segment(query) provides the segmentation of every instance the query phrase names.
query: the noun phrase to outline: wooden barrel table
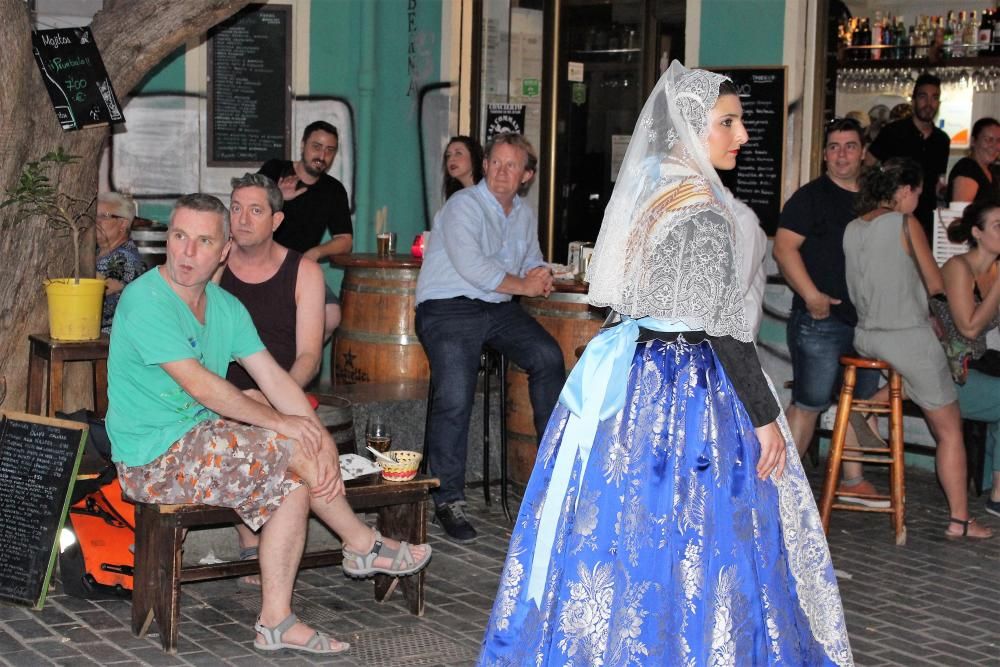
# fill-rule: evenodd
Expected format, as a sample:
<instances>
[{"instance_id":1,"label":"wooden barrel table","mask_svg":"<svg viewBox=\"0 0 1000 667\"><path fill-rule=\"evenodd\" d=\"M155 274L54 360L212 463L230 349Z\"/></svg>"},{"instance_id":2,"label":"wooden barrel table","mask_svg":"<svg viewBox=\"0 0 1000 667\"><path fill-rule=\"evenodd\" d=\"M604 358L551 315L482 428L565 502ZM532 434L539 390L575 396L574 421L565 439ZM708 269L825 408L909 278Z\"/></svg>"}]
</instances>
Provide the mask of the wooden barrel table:
<instances>
[{"instance_id":1,"label":"wooden barrel table","mask_svg":"<svg viewBox=\"0 0 1000 667\"><path fill-rule=\"evenodd\" d=\"M345 269L341 298L342 319L335 335L333 349L333 384L377 383L429 379L428 361L415 332L415 292L417 279L422 260L408 255L379 256L375 254L350 254L331 257L332 264Z\"/></svg>"},{"instance_id":2,"label":"wooden barrel table","mask_svg":"<svg viewBox=\"0 0 1000 667\"><path fill-rule=\"evenodd\" d=\"M520 301L522 308L539 322L557 341L562 351L567 372L575 366L577 360L576 349L589 342L598 331L606 316L605 309L592 308L587 301L587 285L573 281L556 281L554 291L548 298L538 297L522 297ZM533 422L533 413L529 399L527 373L514 364L510 364L507 375L508 381L507 401L508 455L511 479L520 483L526 483L534 466L538 441Z\"/></svg>"}]
</instances>

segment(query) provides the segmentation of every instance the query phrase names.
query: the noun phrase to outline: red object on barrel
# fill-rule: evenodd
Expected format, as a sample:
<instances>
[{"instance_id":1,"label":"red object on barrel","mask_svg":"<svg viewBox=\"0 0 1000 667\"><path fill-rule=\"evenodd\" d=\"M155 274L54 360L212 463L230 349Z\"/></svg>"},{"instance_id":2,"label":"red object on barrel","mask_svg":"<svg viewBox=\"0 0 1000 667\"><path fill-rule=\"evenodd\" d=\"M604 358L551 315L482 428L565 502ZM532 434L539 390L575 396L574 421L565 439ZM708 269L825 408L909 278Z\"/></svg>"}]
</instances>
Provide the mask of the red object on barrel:
<instances>
[{"instance_id":1,"label":"red object on barrel","mask_svg":"<svg viewBox=\"0 0 1000 667\"><path fill-rule=\"evenodd\" d=\"M424 234L418 234L415 238L413 243L411 247L411 252L412 256L419 258L423 258L424 246Z\"/></svg>"}]
</instances>

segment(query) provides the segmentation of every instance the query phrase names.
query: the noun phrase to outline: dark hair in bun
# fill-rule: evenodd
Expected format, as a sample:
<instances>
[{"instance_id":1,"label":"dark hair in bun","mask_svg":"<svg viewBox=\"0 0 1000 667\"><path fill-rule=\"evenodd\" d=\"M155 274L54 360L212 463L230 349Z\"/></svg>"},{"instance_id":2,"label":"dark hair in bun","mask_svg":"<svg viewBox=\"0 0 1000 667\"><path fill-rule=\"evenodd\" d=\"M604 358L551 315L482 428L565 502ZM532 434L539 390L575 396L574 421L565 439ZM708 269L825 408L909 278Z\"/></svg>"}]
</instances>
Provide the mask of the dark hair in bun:
<instances>
[{"instance_id":1,"label":"dark hair in bun","mask_svg":"<svg viewBox=\"0 0 1000 667\"><path fill-rule=\"evenodd\" d=\"M973 247L977 246L977 242L972 233L972 228L976 227L983 232L986 217L990 211L1000 207L1000 200L989 198L971 203L964 209L962 217L952 222L949 226L947 234L949 240L955 243L967 242Z\"/></svg>"},{"instance_id":2,"label":"dark hair in bun","mask_svg":"<svg viewBox=\"0 0 1000 667\"><path fill-rule=\"evenodd\" d=\"M916 188L923 185L923 176L921 167L914 159L905 157L889 159L865 171L861 176L859 186L859 191L855 206L858 213L863 214L878 208L883 202L891 202L899 188L905 186Z\"/></svg>"}]
</instances>

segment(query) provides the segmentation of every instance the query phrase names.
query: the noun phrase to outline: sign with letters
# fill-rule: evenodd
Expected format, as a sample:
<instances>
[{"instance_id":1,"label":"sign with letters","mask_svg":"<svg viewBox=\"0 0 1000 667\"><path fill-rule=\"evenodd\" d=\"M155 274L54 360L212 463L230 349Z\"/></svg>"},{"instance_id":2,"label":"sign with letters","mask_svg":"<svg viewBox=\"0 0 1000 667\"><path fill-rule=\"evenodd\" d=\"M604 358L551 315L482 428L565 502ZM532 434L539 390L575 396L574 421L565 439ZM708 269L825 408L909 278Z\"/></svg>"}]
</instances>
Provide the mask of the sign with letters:
<instances>
[{"instance_id":1,"label":"sign with letters","mask_svg":"<svg viewBox=\"0 0 1000 667\"><path fill-rule=\"evenodd\" d=\"M59 546L59 538L69 507L71 494L88 430L85 424L21 413L10 412L0 414L0 546L0 599L41 609L44 602Z\"/></svg>"},{"instance_id":2,"label":"sign with letters","mask_svg":"<svg viewBox=\"0 0 1000 667\"><path fill-rule=\"evenodd\" d=\"M783 199L782 192L787 119L786 67L782 66L709 68L732 79L738 91L744 114L743 121L749 136L748 142L741 148L735 170L720 173L723 183L741 200L752 208L760 220L761 226L770 237L776 233Z\"/></svg>"},{"instance_id":3,"label":"sign with letters","mask_svg":"<svg viewBox=\"0 0 1000 667\"><path fill-rule=\"evenodd\" d=\"M489 104L487 110L485 143L489 143L496 134L511 133L525 134L525 126L526 108L524 104Z\"/></svg>"},{"instance_id":4,"label":"sign with letters","mask_svg":"<svg viewBox=\"0 0 1000 667\"><path fill-rule=\"evenodd\" d=\"M207 134L209 166L256 167L270 158L288 158L291 153L290 125L291 113L291 54L292 44L291 5L269 4L251 4L226 21L211 29L208 34L208 117Z\"/></svg>"},{"instance_id":5,"label":"sign with letters","mask_svg":"<svg viewBox=\"0 0 1000 667\"><path fill-rule=\"evenodd\" d=\"M59 122L63 130L70 131L89 126L123 123L124 119L119 101L115 93L90 29L85 27L36 31L32 33L33 53Z\"/></svg>"}]
</instances>

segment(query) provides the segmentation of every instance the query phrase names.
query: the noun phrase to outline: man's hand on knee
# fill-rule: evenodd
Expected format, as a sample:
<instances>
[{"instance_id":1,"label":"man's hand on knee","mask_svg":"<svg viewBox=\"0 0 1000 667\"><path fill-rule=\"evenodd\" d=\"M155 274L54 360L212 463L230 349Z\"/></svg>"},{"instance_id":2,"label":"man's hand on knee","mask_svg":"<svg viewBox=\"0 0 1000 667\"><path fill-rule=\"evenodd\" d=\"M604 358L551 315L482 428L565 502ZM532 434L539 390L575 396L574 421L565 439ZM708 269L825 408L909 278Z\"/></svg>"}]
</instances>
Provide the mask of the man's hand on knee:
<instances>
[{"instance_id":1,"label":"man's hand on knee","mask_svg":"<svg viewBox=\"0 0 1000 667\"><path fill-rule=\"evenodd\" d=\"M320 454L326 442L330 440L328 432L313 418L294 415L283 415L281 428L277 430L282 434L297 441L302 448L304 454L312 458Z\"/></svg>"},{"instance_id":2,"label":"man's hand on knee","mask_svg":"<svg viewBox=\"0 0 1000 667\"><path fill-rule=\"evenodd\" d=\"M315 485L310 488L312 495L319 499L329 501L345 493L344 484L339 463L339 459L335 446L330 446L317 455L316 466L317 473Z\"/></svg>"}]
</instances>

